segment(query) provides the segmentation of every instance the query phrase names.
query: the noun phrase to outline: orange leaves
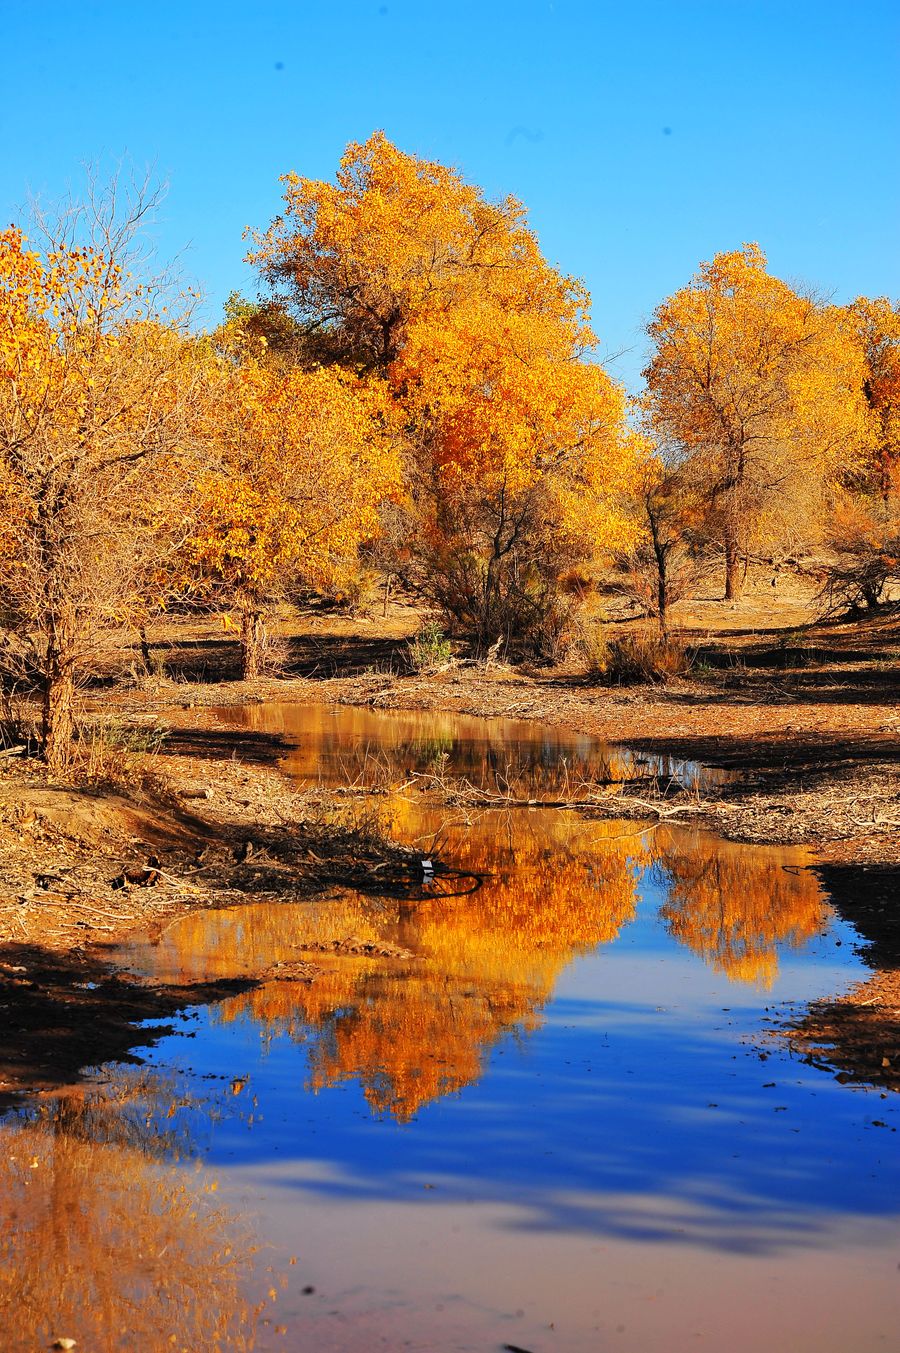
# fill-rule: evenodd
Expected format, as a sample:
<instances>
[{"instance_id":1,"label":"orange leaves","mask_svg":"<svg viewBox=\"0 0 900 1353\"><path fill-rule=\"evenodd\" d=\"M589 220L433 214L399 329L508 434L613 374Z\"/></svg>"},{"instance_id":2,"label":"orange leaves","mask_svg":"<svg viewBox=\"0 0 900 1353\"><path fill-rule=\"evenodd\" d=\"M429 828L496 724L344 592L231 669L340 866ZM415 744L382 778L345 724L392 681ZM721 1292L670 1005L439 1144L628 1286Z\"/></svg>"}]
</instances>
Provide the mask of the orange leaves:
<instances>
[{"instance_id":1,"label":"orange leaves","mask_svg":"<svg viewBox=\"0 0 900 1353\"><path fill-rule=\"evenodd\" d=\"M377 132L365 144L348 146L333 185L289 175L285 180L285 211L265 234L257 235L252 255L319 360L383 379L409 449L407 491L416 516L406 547L423 571L419 581L454 618L470 628L477 613L480 643L532 623L555 589L559 562L573 552L582 559L623 538L630 530L619 501L635 472L636 450L625 423L625 397L600 367L583 360L595 341L587 322L588 297L583 287L547 264L518 201L491 202L452 169L404 154ZM509 588L517 593L516 619L501 619L498 607Z\"/></svg>"},{"instance_id":2,"label":"orange leaves","mask_svg":"<svg viewBox=\"0 0 900 1353\"><path fill-rule=\"evenodd\" d=\"M517 494L557 479L570 516L595 534L610 515L612 499L627 479L635 456L624 426L624 396L599 367L580 360L595 341L587 325L588 297L580 284L554 270L543 257L520 204L512 199L493 204L454 170L403 153L379 132L365 143L348 145L333 185L290 175L285 177L285 211L264 234L257 235L251 258L284 294L298 318L320 345L321 358L385 375L392 399L429 479L433 472L440 492L478 488Z\"/></svg>"},{"instance_id":3,"label":"orange leaves","mask_svg":"<svg viewBox=\"0 0 900 1353\"><path fill-rule=\"evenodd\" d=\"M526 224L524 208L512 199L494 205L450 168L402 153L380 132L361 145L350 144L342 158L335 185L287 175L285 179L285 211L264 234L256 234L250 258L276 286L285 285L302 320L329 330L342 359L385 370L402 350L411 324L432 324L479 297L511 314L554 315L583 347L594 341L585 324L587 297L582 287L548 266Z\"/></svg>"},{"instance_id":4,"label":"orange leaves","mask_svg":"<svg viewBox=\"0 0 900 1353\"><path fill-rule=\"evenodd\" d=\"M862 484L884 494L896 494L900 488L900 305L884 297L872 299L858 297L845 311L849 325L861 348L865 367L864 392L870 410L873 430L870 463L863 469Z\"/></svg>"},{"instance_id":5,"label":"orange leaves","mask_svg":"<svg viewBox=\"0 0 900 1353\"><path fill-rule=\"evenodd\" d=\"M667 833L663 830L658 841L664 853L662 865L670 887L660 913L673 937L732 979L770 988L778 972L778 947L800 948L827 924L828 907L819 881L811 870L779 864L777 852L760 857L733 843L697 836L690 850L666 848Z\"/></svg>"},{"instance_id":6,"label":"orange leaves","mask_svg":"<svg viewBox=\"0 0 900 1353\"><path fill-rule=\"evenodd\" d=\"M799 294L766 272L765 256L756 244L748 244L740 251L720 255L702 266L691 283L659 306L648 329L656 349L646 372L651 410L657 429L687 447L737 447L790 441L798 452L822 460L853 456L867 433L860 398L862 375L858 349L837 312Z\"/></svg>"},{"instance_id":7,"label":"orange leaves","mask_svg":"<svg viewBox=\"0 0 900 1353\"><path fill-rule=\"evenodd\" d=\"M743 250L722 254L702 266L692 282L659 306L648 329L655 351L645 374L648 383L647 412L654 435L676 455L681 483L689 486L702 505L706 537L724 547L727 598L739 592L738 560L752 549L789 551L822 527L826 494L836 480L854 473L868 455L874 428L863 395L865 371L859 344L843 312L801 294L766 272L766 259L757 245L745 245Z\"/></svg>"}]
</instances>

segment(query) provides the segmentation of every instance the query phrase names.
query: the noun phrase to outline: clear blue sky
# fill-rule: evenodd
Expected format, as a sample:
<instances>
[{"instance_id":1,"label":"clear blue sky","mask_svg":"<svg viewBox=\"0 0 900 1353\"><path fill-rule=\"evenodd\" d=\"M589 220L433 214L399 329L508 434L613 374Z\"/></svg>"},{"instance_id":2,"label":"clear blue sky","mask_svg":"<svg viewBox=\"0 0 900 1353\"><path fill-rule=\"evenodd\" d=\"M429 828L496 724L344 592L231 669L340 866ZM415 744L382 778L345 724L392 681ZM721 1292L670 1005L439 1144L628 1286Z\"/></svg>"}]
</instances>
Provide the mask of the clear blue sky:
<instances>
[{"instance_id":1,"label":"clear blue sky","mask_svg":"<svg viewBox=\"0 0 900 1353\"><path fill-rule=\"evenodd\" d=\"M255 293L254 275L243 263L242 227L267 224L279 207L278 175L292 169L311 177L331 177L343 146L381 126L403 149L455 165L494 197L512 192L525 202L547 256L584 280L593 295L595 325L608 352L629 349L611 368L635 388L645 347L641 328L659 300L685 282L702 259L751 239L761 242L776 273L824 288L840 301L861 294L900 294L900 0L593 0L459 0L456 4L416 0L256 0L239 4L226 0L0 0L2 26L0 132L0 221L12 220L29 190L55 197L79 181L80 163L127 156L141 168L150 161L170 186L158 235L164 254L188 248L184 266L204 286L212 319L231 289Z\"/></svg>"}]
</instances>

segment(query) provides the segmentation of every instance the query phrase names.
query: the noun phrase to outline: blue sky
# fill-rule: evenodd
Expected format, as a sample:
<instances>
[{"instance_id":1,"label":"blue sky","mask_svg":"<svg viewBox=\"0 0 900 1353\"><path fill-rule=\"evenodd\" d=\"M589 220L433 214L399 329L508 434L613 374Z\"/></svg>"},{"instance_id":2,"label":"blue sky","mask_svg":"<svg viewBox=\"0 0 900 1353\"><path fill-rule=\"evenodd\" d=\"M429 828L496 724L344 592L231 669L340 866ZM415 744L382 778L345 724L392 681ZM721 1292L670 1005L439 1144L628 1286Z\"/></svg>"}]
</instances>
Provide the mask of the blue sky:
<instances>
[{"instance_id":1,"label":"blue sky","mask_svg":"<svg viewBox=\"0 0 900 1353\"><path fill-rule=\"evenodd\" d=\"M644 349L642 327L658 301L688 280L700 260L751 239L760 241L778 275L816 285L842 301L858 294L900 294L900 0L638 0L630 4L605 0L459 0L455 4L413 0L264 0L236 5L232 0L0 1L2 24L0 135L0 221L14 219L29 190L56 197L79 182L82 161L108 166L123 154L141 168L150 162L170 186L158 230L163 254L186 250L182 265L204 288L211 320L232 288L255 292L254 274L242 263L244 225L266 225L279 208L278 176L291 169L312 177L331 177L343 146L381 126L403 149L455 165L494 197L510 192L523 199L548 258L585 281L594 297L594 322L616 374L636 388Z\"/></svg>"}]
</instances>

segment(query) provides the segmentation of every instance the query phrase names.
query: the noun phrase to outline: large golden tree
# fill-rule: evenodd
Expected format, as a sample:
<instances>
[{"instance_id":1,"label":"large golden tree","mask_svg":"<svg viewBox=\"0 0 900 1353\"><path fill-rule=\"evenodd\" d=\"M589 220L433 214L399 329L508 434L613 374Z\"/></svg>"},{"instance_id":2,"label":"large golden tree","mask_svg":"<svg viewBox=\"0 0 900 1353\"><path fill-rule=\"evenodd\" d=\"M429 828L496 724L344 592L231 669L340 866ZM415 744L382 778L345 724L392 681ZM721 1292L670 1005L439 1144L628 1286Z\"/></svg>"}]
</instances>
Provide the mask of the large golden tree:
<instances>
[{"instance_id":1,"label":"large golden tree","mask_svg":"<svg viewBox=\"0 0 900 1353\"><path fill-rule=\"evenodd\" d=\"M411 538L423 567L422 586L484 646L511 637L510 629L529 627L540 617L564 560L582 557L623 534L619 502L633 472L634 452L625 422L625 395L589 357L595 341L587 322L588 297L580 284L558 272L544 259L521 205L511 198L494 204L452 169L403 153L378 132L363 145L351 144L342 158L335 185L287 175L284 213L256 240L251 256L298 327L305 360L337 364L384 379L408 441L407 485L412 511Z\"/></svg>"}]
</instances>

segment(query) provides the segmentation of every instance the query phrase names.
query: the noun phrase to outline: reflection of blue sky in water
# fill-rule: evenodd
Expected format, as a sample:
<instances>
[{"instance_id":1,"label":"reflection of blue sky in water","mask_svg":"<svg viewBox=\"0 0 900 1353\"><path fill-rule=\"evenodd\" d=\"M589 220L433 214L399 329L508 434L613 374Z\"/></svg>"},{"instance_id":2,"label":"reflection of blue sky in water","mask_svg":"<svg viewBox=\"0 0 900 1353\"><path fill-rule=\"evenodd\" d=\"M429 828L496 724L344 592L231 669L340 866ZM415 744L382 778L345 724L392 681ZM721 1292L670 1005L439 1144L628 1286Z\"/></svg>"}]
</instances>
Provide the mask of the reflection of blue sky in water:
<instances>
[{"instance_id":1,"label":"reflection of blue sky in water","mask_svg":"<svg viewBox=\"0 0 900 1353\"><path fill-rule=\"evenodd\" d=\"M343 1081L313 1096L306 1091L306 1049L284 1038L261 1044L261 1030L248 1016L223 1026L204 1010L191 1023L197 1040L168 1039L152 1056L153 1062L175 1062L191 1076L250 1074L248 1088L233 1101L234 1116L212 1124L193 1118L198 1139L217 1165L280 1164L277 1187L309 1190L342 1200L421 1199L424 1181L438 1185L430 1201L494 1200L520 1207L518 1225L707 1246L749 1253L827 1244L831 1218L893 1217L900 1211L900 1156L896 1149L897 1110L872 1091L851 1090L773 1045L763 1061L741 1035L758 1035L769 1008L774 1018L787 991L798 1000L847 973L833 940L850 932L842 926L784 965L776 990L756 999L686 955L654 924L651 906L620 946L577 960L564 975L539 1029L525 1037L506 1036L492 1053L482 1082L424 1107L407 1126L372 1116L357 1084ZM247 1127L250 1095L255 1097L253 1126Z\"/></svg>"}]
</instances>

